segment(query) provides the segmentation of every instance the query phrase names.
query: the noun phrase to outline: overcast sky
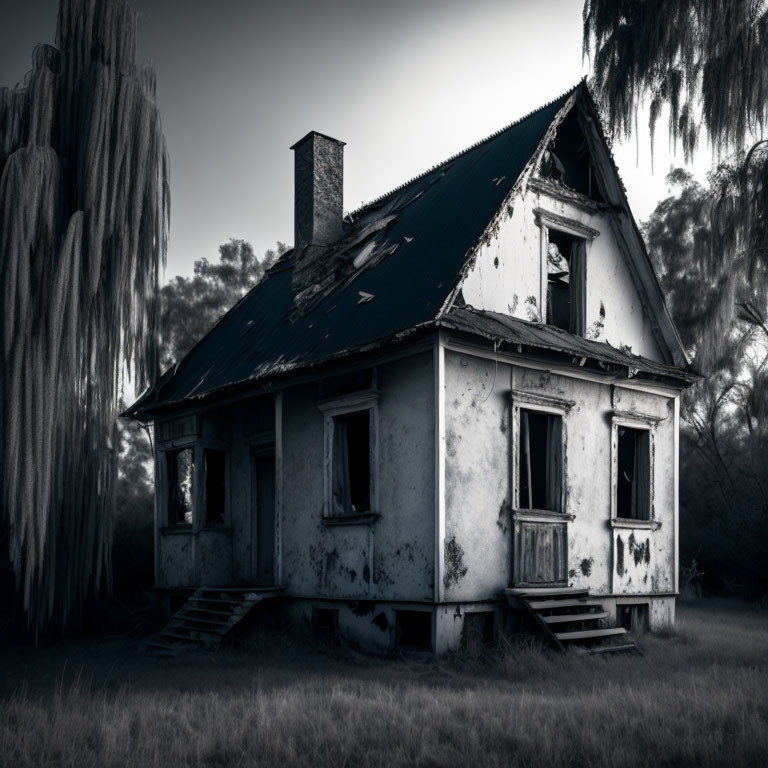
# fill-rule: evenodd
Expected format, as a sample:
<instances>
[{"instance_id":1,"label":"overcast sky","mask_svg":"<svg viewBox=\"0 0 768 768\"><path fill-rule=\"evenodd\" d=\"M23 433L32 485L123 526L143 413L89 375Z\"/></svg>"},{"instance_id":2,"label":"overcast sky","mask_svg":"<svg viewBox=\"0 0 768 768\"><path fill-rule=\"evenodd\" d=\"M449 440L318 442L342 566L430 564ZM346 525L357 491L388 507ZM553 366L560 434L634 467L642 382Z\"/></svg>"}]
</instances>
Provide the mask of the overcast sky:
<instances>
[{"instance_id":1,"label":"overcast sky","mask_svg":"<svg viewBox=\"0 0 768 768\"><path fill-rule=\"evenodd\" d=\"M157 70L159 103L171 160L172 221L167 276L191 273L194 259L216 257L218 245L231 237L248 239L259 254L279 240L292 243L293 142L314 129L345 141L345 210L352 210L563 93L589 71L581 55L581 0L332 0L265 2L254 0L132 0L140 15L138 60L152 62ZM58 0L0 0L0 85L13 85L29 70L31 50L39 42L54 42ZM645 219L666 192L664 178L672 160L661 128L652 175L646 131L642 131L638 145L617 146L615 154L636 218ZM705 155L696 165L699 176L710 165Z\"/></svg>"}]
</instances>

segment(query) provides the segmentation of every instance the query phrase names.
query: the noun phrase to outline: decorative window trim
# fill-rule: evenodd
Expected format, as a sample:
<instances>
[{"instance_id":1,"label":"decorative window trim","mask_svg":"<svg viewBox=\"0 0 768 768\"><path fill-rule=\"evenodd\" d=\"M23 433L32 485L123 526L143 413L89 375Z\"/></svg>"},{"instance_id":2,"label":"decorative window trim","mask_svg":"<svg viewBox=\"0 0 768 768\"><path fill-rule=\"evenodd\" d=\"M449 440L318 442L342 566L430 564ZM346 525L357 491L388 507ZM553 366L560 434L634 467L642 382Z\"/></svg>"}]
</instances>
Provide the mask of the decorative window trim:
<instances>
[{"instance_id":1,"label":"decorative window trim","mask_svg":"<svg viewBox=\"0 0 768 768\"><path fill-rule=\"evenodd\" d=\"M661 526L661 522L657 520L653 519L644 520L628 518L621 518L613 517L609 522L610 527L622 529L637 529L658 530Z\"/></svg>"},{"instance_id":2,"label":"decorative window trim","mask_svg":"<svg viewBox=\"0 0 768 768\"><path fill-rule=\"evenodd\" d=\"M660 422L664 421L666 417L660 417L633 411L614 409L612 412L614 420L618 419L622 426L627 426L635 428L656 428Z\"/></svg>"},{"instance_id":3,"label":"decorative window trim","mask_svg":"<svg viewBox=\"0 0 768 768\"><path fill-rule=\"evenodd\" d=\"M655 441L656 427L661 419L633 412L614 411L611 421L611 506L610 525L615 528L647 528L655 531L661 524L655 520L655 486L654 482L655 468ZM617 517L618 463L618 427L626 427L631 429L647 431L649 435L649 515L648 519L621 518Z\"/></svg>"},{"instance_id":4,"label":"decorative window trim","mask_svg":"<svg viewBox=\"0 0 768 768\"><path fill-rule=\"evenodd\" d=\"M378 409L379 393L378 389L369 389L319 401L318 406L324 416L324 450L323 495L323 522L329 525L340 525L369 524L379 517L378 437L379 429ZM370 512L353 515L333 515L331 499L333 484L334 439L335 417L361 411L370 411L369 437L370 441L369 455L370 459Z\"/></svg>"},{"instance_id":5,"label":"decorative window trim","mask_svg":"<svg viewBox=\"0 0 768 768\"><path fill-rule=\"evenodd\" d=\"M543 517L555 516L556 520L569 522L575 516L568 514L567 471L567 414L576 402L538 393L532 393L511 389L510 394L512 447L511 445L512 514L515 519L524 519L517 516L529 516L535 518L535 521L542 521ZM520 410L527 410L560 416L561 421L561 511L543 510L520 508L519 492L520 452L519 447L521 428Z\"/></svg>"},{"instance_id":6,"label":"decorative window trim","mask_svg":"<svg viewBox=\"0 0 768 768\"><path fill-rule=\"evenodd\" d=\"M533 210L535 221L538 226L556 230L591 242L600 235L600 231L586 225L574 219L547 211L541 208L534 208Z\"/></svg>"}]
</instances>

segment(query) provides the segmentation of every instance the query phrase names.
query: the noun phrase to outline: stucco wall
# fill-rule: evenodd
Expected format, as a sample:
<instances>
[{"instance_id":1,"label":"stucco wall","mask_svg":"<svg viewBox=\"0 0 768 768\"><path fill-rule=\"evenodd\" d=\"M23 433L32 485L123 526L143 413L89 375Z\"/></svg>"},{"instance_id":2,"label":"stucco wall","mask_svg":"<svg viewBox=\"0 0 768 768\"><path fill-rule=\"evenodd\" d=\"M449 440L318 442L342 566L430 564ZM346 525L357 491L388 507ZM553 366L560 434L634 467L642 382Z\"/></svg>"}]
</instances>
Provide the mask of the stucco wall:
<instances>
[{"instance_id":1,"label":"stucco wall","mask_svg":"<svg viewBox=\"0 0 768 768\"><path fill-rule=\"evenodd\" d=\"M617 347L624 345L631 346L634 353L663 363L662 356L627 263L611 226L612 212L591 213L571 204L533 190L515 198L512 215L503 219L494 238L480 249L473 267L468 273L462 287L465 301L476 308L512 315L521 319L538 321L541 317L540 310L547 297L542 295L541 270L542 261L541 254L542 228L536 224L535 208L573 220L600 232L599 236L587 244L586 311L586 327L593 337ZM601 304L605 315L601 321Z\"/></svg>"},{"instance_id":2,"label":"stucco wall","mask_svg":"<svg viewBox=\"0 0 768 768\"><path fill-rule=\"evenodd\" d=\"M302 385L283 391L283 469L282 560L283 580L290 595L357 599L430 600L433 594L434 552L434 383L433 354L428 352L378 367L378 494L380 518L371 525L329 527L323 524L324 420L319 407L318 383Z\"/></svg>"},{"instance_id":3,"label":"stucco wall","mask_svg":"<svg viewBox=\"0 0 768 768\"><path fill-rule=\"evenodd\" d=\"M518 366L512 365L450 351L446 352L445 376L446 406L446 562L445 600L488 600L510 584L512 472L510 460L512 442L510 389L546 395L575 402L564 418L567 440L565 449L566 489L564 512L576 516L568 525L568 584L588 588L595 594L637 594L668 593L674 590L674 398ZM635 411L658 419L653 440L653 516L660 525L657 530L611 528L611 436L613 411ZM617 563L616 549L619 536L624 548L623 563Z\"/></svg>"}]
</instances>

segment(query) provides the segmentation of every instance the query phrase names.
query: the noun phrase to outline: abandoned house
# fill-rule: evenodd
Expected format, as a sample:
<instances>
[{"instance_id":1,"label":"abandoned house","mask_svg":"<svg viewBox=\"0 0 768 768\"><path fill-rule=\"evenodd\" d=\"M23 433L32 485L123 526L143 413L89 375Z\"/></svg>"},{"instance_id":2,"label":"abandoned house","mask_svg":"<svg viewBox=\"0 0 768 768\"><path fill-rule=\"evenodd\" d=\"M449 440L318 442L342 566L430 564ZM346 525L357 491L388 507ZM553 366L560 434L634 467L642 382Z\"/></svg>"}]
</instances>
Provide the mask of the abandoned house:
<instances>
[{"instance_id":1,"label":"abandoned house","mask_svg":"<svg viewBox=\"0 0 768 768\"><path fill-rule=\"evenodd\" d=\"M197 597L175 635L198 638L237 594L276 597L284 617L374 648L421 647L440 653L459 647L467 631L490 637L499 629L509 598L523 597L539 617L563 641L579 635L580 603L605 635L643 624L653 629L673 623L678 582L678 464L681 391L695 380L634 219L591 96L584 84L351 214L343 214L343 142L312 131L295 145L295 247L125 414L155 425L155 587L169 595Z\"/></svg>"}]
</instances>

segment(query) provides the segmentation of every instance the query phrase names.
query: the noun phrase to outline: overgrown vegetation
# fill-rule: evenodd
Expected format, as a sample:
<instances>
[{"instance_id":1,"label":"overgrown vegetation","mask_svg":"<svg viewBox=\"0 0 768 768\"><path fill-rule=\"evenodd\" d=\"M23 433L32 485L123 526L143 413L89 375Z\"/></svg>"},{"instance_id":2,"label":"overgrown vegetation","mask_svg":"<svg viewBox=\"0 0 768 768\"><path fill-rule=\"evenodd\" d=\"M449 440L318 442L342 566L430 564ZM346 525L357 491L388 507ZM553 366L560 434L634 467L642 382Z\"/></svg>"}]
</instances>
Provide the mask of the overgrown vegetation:
<instances>
[{"instance_id":1,"label":"overgrown vegetation","mask_svg":"<svg viewBox=\"0 0 768 768\"><path fill-rule=\"evenodd\" d=\"M136 653L126 640L48 649L45 655L23 648L4 653L0 665L0 753L8 765L147 766L277 765L288 766L527 766L748 766L763 767L768 749L768 668L764 651L768 641L768 617L764 611L724 602L680 606L677 632L664 637L641 636L644 655L604 658L574 654L558 655L530 646L473 658L461 656L425 663L382 660L350 650L297 639L294 635L265 636L240 649L160 660Z\"/></svg>"}]
</instances>

